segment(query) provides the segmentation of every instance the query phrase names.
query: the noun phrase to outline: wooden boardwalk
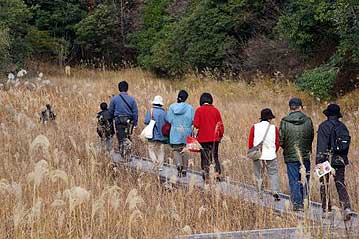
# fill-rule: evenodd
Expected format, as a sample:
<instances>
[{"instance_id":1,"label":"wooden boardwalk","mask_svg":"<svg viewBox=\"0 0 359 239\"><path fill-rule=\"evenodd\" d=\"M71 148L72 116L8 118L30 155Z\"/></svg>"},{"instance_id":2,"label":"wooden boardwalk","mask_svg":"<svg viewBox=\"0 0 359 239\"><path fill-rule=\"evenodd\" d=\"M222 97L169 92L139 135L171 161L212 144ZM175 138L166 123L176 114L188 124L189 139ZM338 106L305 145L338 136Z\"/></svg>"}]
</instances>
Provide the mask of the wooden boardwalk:
<instances>
[{"instance_id":1,"label":"wooden boardwalk","mask_svg":"<svg viewBox=\"0 0 359 239\"><path fill-rule=\"evenodd\" d=\"M322 213L321 204L314 202L309 202L309 210L307 210L305 215L301 212L294 212L285 205L290 205L290 199L288 195L280 194L281 201L275 202L270 192L266 191L263 195L262 199L258 197L255 186L253 186L227 179L227 180L212 185L216 191L228 196L244 201L256 204L262 207L271 209L281 214L285 214L289 213L295 215L299 218L306 218L312 220L317 225L323 228L324 231L328 233L343 232L349 228L352 233L357 234L358 222L358 216L356 212L353 216L352 220L344 224L341 213L333 212L334 216L331 220L327 219L322 219ZM152 162L142 157L133 156L129 162L125 162L121 160L119 154L112 154L113 162L123 165L130 168L150 173L159 175L161 181L168 185L174 184L189 187L194 186L203 189L208 188L204 183L200 172L194 171L188 171L187 176L182 178L176 177L177 171L174 165L165 164L162 171L156 170ZM184 238L272 238L297 238L302 229L294 228L280 228L276 229L259 230L210 234L202 234L183 237Z\"/></svg>"}]
</instances>

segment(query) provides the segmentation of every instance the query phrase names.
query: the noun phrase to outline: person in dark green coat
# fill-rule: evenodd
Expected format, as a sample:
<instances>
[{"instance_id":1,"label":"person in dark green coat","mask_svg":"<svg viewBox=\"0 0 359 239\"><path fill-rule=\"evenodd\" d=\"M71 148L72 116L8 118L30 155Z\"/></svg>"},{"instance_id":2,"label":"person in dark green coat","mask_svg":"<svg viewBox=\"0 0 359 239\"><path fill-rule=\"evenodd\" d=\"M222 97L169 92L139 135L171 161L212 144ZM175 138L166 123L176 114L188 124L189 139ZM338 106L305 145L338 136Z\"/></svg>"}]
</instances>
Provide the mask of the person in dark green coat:
<instances>
[{"instance_id":1,"label":"person in dark green coat","mask_svg":"<svg viewBox=\"0 0 359 239\"><path fill-rule=\"evenodd\" d=\"M302 211L304 208L304 196L308 196L308 189L310 174L310 158L312 150L312 144L314 136L314 130L311 118L307 116L303 113L303 105L301 99L297 98L293 98L289 101L290 113L281 120L280 129L280 144L283 149L284 160L287 166L287 171L291 196L291 200L293 204L293 211ZM303 186L301 179L300 167L304 165L306 172L306 184Z\"/></svg>"}]
</instances>

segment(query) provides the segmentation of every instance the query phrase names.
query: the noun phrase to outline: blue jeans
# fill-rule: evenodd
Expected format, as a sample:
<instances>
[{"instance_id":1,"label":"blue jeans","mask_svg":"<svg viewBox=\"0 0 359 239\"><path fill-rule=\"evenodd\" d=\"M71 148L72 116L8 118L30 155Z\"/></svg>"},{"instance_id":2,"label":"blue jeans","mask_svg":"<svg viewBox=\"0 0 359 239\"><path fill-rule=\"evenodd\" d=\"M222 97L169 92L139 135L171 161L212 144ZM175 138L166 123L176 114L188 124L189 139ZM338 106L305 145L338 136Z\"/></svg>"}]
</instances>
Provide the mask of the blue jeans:
<instances>
[{"instance_id":1,"label":"blue jeans","mask_svg":"<svg viewBox=\"0 0 359 239\"><path fill-rule=\"evenodd\" d=\"M294 205L303 206L304 198L304 197L308 197L309 191L310 169L310 161L305 161L304 164L306 171L306 182L304 186L303 185L301 181L301 177L300 170L301 163L299 162L287 163L287 171L289 183L289 185L291 193L291 200L293 204Z\"/></svg>"}]
</instances>

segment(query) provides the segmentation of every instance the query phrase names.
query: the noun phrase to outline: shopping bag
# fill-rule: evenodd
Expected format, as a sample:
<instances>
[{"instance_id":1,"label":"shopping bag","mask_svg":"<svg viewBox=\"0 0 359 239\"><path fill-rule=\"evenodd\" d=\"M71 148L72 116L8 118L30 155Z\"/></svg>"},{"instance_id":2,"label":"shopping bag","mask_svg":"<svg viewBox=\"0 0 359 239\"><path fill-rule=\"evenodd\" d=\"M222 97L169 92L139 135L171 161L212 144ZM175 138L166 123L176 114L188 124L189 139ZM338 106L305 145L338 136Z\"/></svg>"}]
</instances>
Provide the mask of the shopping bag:
<instances>
[{"instance_id":1,"label":"shopping bag","mask_svg":"<svg viewBox=\"0 0 359 239\"><path fill-rule=\"evenodd\" d=\"M140 136L147 139L152 139L153 137L153 133L154 127L156 122L153 120L151 120L147 126L143 129Z\"/></svg>"},{"instance_id":2,"label":"shopping bag","mask_svg":"<svg viewBox=\"0 0 359 239\"><path fill-rule=\"evenodd\" d=\"M188 136L186 140L186 149L191 152L200 152L202 149L202 147L198 141L195 137Z\"/></svg>"}]
</instances>

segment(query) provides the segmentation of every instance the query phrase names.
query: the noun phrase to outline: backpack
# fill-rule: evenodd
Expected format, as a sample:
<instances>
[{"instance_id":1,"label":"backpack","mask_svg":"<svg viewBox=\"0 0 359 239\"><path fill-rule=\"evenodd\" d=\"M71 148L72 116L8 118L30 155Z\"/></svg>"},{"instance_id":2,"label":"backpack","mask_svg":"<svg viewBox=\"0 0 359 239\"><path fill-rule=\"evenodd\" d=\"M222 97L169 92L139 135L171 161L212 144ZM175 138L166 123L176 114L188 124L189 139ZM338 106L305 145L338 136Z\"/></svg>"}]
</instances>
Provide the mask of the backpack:
<instances>
[{"instance_id":1,"label":"backpack","mask_svg":"<svg viewBox=\"0 0 359 239\"><path fill-rule=\"evenodd\" d=\"M330 137L331 139L331 150L333 154L339 154L337 155L347 154L349 150L351 139L351 137L347 128L343 123L339 123L333 127Z\"/></svg>"},{"instance_id":2,"label":"backpack","mask_svg":"<svg viewBox=\"0 0 359 239\"><path fill-rule=\"evenodd\" d=\"M101 138L106 137L110 137L111 135L111 126L109 121L105 119L103 115L101 114L99 114L97 118L98 118L97 125L97 130L98 134Z\"/></svg>"},{"instance_id":3,"label":"backpack","mask_svg":"<svg viewBox=\"0 0 359 239\"><path fill-rule=\"evenodd\" d=\"M331 147L330 145L331 157L331 165L334 167L341 167L345 166L345 162L342 156L347 155L349 150L351 139L351 137L347 128L343 123L338 123L340 124L335 124L331 132L330 137L330 141Z\"/></svg>"}]
</instances>

